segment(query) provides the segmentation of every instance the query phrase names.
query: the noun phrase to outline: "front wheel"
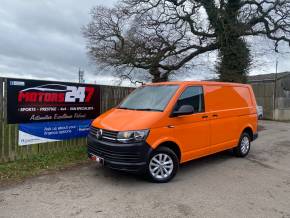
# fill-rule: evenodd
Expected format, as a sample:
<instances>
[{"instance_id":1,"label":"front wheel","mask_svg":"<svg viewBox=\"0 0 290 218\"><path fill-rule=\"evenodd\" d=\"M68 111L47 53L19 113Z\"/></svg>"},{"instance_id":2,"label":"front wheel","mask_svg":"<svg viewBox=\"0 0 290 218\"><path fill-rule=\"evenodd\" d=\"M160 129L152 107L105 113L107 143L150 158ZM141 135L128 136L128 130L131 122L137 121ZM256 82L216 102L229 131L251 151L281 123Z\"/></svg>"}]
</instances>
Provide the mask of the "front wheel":
<instances>
[{"instance_id":1,"label":"front wheel","mask_svg":"<svg viewBox=\"0 0 290 218\"><path fill-rule=\"evenodd\" d=\"M147 166L147 175L150 181L160 183L165 183L171 180L176 174L178 170L179 166L179 161L177 155L170 149L166 147L160 147L155 150L150 157Z\"/></svg>"},{"instance_id":2,"label":"front wheel","mask_svg":"<svg viewBox=\"0 0 290 218\"><path fill-rule=\"evenodd\" d=\"M249 153L251 145L251 139L248 133L245 132L241 135L238 146L233 149L233 151L235 155L235 156L239 157L243 157L247 156L248 152Z\"/></svg>"}]
</instances>

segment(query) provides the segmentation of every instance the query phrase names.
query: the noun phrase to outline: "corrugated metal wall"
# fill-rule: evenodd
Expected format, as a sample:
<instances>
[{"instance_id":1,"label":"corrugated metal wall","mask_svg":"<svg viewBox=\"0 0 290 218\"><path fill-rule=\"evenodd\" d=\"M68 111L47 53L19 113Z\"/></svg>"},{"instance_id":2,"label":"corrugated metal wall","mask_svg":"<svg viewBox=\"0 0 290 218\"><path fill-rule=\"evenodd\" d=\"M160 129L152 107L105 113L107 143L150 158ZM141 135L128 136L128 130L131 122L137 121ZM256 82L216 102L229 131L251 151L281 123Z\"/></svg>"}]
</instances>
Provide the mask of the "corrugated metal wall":
<instances>
[{"instance_id":1,"label":"corrugated metal wall","mask_svg":"<svg viewBox=\"0 0 290 218\"><path fill-rule=\"evenodd\" d=\"M253 88L255 95L257 103L259 106L263 106L264 112L264 118L267 119L273 119L273 110L274 102L273 104L274 96L274 83L271 81L264 81L260 82L256 82L251 84Z\"/></svg>"},{"instance_id":2,"label":"corrugated metal wall","mask_svg":"<svg viewBox=\"0 0 290 218\"><path fill-rule=\"evenodd\" d=\"M281 77L276 80L276 85L275 84L275 80L250 81L254 91L258 105L263 106L264 110L264 118L274 120L290 120L290 75ZM274 90L276 86L276 93L275 104L274 103ZM273 111L275 107L275 112Z\"/></svg>"}]
</instances>

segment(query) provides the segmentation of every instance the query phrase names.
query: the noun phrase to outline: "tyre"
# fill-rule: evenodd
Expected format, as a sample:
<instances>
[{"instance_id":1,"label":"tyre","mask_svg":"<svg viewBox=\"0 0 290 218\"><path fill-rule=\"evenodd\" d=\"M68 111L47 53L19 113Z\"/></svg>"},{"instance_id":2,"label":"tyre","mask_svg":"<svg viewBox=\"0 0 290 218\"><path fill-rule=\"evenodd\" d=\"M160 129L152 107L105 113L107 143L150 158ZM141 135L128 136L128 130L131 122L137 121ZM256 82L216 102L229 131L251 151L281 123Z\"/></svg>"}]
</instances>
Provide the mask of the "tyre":
<instances>
[{"instance_id":1,"label":"tyre","mask_svg":"<svg viewBox=\"0 0 290 218\"><path fill-rule=\"evenodd\" d=\"M176 174L178 170L179 166L179 160L177 156L170 148L164 147L160 147L153 151L148 161L146 168L146 174L148 179L152 182L161 183L165 183L170 181Z\"/></svg>"},{"instance_id":2,"label":"tyre","mask_svg":"<svg viewBox=\"0 0 290 218\"><path fill-rule=\"evenodd\" d=\"M238 146L233 149L233 151L235 155L235 156L239 157L243 157L247 156L248 152L249 153L251 145L251 139L248 133L245 132L241 135Z\"/></svg>"}]
</instances>

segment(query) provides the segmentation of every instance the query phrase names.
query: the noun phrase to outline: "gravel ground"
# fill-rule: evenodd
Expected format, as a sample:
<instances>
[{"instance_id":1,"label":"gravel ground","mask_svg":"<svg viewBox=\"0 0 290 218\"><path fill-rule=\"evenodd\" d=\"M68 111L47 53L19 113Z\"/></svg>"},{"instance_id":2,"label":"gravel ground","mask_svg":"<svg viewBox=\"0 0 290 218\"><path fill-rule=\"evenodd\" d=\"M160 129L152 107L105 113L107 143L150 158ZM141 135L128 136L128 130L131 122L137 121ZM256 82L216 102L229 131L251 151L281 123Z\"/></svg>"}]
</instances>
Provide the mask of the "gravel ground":
<instances>
[{"instance_id":1,"label":"gravel ground","mask_svg":"<svg viewBox=\"0 0 290 218\"><path fill-rule=\"evenodd\" d=\"M93 164L51 174L28 179L23 183L0 188L0 217L116 217L256 217L290 217L290 123L261 121L261 130L258 138L252 145L252 149L248 157L243 159L233 157L227 152L221 153L193 161L181 167L175 179L166 184L155 184L149 183L136 176L114 172L101 168Z\"/></svg>"}]
</instances>

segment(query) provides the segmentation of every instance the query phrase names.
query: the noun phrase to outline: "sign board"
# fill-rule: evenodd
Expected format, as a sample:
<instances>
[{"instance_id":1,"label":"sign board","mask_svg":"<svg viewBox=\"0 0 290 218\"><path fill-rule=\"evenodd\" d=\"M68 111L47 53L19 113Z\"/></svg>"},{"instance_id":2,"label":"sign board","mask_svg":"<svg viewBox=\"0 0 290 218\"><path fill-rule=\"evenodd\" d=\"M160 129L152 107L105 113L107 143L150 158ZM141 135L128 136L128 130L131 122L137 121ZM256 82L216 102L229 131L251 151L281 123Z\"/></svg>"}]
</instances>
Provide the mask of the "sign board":
<instances>
[{"instance_id":1,"label":"sign board","mask_svg":"<svg viewBox=\"0 0 290 218\"><path fill-rule=\"evenodd\" d=\"M100 86L72 83L56 82L15 79L8 79L7 86L7 119L9 124L20 123L28 123L50 121L73 120L82 120L93 119L99 115L100 111Z\"/></svg>"},{"instance_id":2,"label":"sign board","mask_svg":"<svg viewBox=\"0 0 290 218\"><path fill-rule=\"evenodd\" d=\"M90 125L93 120L70 120L66 121L44 122L19 124L19 135L18 144L21 146L25 145L36 144L55 141L66 140L74 138L82 137L86 137L89 132Z\"/></svg>"}]
</instances>

